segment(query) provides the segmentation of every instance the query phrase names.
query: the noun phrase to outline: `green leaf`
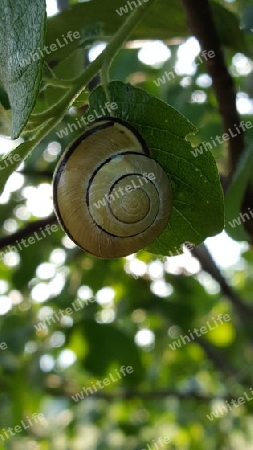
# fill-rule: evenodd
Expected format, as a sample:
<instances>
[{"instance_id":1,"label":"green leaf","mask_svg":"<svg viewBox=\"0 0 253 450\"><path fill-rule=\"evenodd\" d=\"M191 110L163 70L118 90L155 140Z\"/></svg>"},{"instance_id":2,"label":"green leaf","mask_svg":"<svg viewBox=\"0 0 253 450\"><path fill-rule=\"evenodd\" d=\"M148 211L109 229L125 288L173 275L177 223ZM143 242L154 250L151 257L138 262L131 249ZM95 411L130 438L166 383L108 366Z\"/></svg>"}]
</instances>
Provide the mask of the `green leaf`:
<instances>
[{"instance_id":1,"label":"green leaf","mask_svg":"<svg viewBox=\"0 0 253 450\"><path fill-rule=\"evenodd\" d=\"M144 374L139 351L137 347L134 343L133 338L127 335L113 324L98 324L94 321L84 321L83 332L88 342L89 351L85 358L84 364L86 369L95 375L99 376L103 376L110 367L116 363L120 365L128 366L132 366L133 372L125 378L129 384L142 380Z\"/></svg>"},{"instance_id":2,"label":"green leaf","mask_svg":"<svg viewBox=\"0 0 253 450\"><path fill-rule=\"evenodd\" d=\"M239 216L241 208L241 203L246 189L252 176L253 160L253 146L249 145L247 149L243 153L241 157L235 173L231 184L226 194L225 199L225 229L230 236L234 239L240 241L248 241L249 237L243 225L243 223ZM238 222L234 222L235 218ZM231 222L233 225L232 227Z\"/></svg>"},{"instance_id":3,"label":"green leaf","mask_svg":"<svg viewBox=\"0 0 253 450\"><path fill-rule=\"evenodd\" d=\"M6 319L1 329L1 339L7 344L8 350L16 354L23 352L26 342L32 338L34 334L34 328L32 324L27 323L25 316L19 317L16 315L11 315L6 317Z\"/></svg>"},{"instance_id":4,"label":"green leaf","mask_svg":"<svg viewBox=\"0 0 253 450\"><path fill-rule=\"evenodd\" d=\"M210 4L216 28L217 29L220 41L223 45L236 51L244 53L250 56L251 53L246 43L245 37L240 25L239 19L234 13L215 1L211 1ZM226 26L223 26L225 22Z\"/></svg>"},{"instance_id":5,"label":"green leaf","mask_svg":"<svg viewBox=\"0 0 253 450\"><path fill-rule=\"evenodd\" d=\"M56 16L49 18L48 23L48 29L46 41L47 45L55 44L61 35L67 36L68 30L78 31L84 38L88 28L99 23L101 26L102 35L110 38L120 27L131 11L126 2L119 2L119 0L110 0L110 2L102 0L93 0L87 2L75 4L68 9ZM135 28L131 34L131 39L158 39L167 41L176 37L183 39L190 36L190 32L186 21L184 9L178 0L158 0L155 6L149 10L139 25ZM248 52L245 41L243 32L240 28L239 21L237 17L225 7L214 2L211 2L215 22L221 43L236 51ZM47 61L56 61L70 54L77 46L81 44L83 38L81 36L80 40L74 40L67 45L58 48L57 50L46 55ZM121 15L116 12L121 10L122 6L128 9L128 13L121 12Z\"/></svg>"},{"instance_id":6,"label":"green leaf","mask_svg":"<svg viewBox=\"0 0 253 450\"><path fill-rule=\"evenodd\" d=\"M157 98L142 90L121 82L113 82L108 85L111 101L117 103L118 107L114 112L116 116L126 121L138 130L144 139L150 151L151 156L159 162L167 174L171 182L173 193L173 204L172 213L167 227L161 235L146 249L152 253L167 255L177 254L184 242L190 242L196 245L200 244L206 237L215 235L221 231L224 223L223 196L215 161L211 153L207 151L195 158L191 152L192 146L184 139L188 134L196 132L196 127L175 109ZM106 100L103 89L100 85L90 96L90 110L100 111L100 106L105 104Z\"/></svg>"},{"instance_id":7,"label":"green leaf","mask_svg":"<svg viewBox=\"0 0 253 450\"><path fill-rule=\"evenodd\" d=\"M8 95L12 111L12 138L17 138L21 132L26 123L35 103L40 84L42 67L43 62L39 50L43 47L45 27L46 13L45 2L41 0L2 0L0 4L0 40L1 44L0 51L0 80L4 88ZM32 58L36 53L36 57Z\"/></svg>"}]
</instances>

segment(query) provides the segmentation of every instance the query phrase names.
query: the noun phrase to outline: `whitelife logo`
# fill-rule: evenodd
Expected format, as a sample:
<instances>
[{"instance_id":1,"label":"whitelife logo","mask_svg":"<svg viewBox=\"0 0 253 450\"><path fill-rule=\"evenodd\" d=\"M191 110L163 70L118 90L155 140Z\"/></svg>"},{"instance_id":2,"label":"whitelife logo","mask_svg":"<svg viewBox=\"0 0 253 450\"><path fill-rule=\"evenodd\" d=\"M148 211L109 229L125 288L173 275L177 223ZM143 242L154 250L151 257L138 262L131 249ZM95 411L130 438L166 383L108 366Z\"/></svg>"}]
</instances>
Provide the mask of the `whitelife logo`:
<instances>
[{"instance_id":1,"label":"whitelife logo","mask_svg":"<svg viewBox=\"0 0 253 450\"><path fill-rule=\"evenodd\" d=\"M253 213L249 207L248 209L250 216L247 212L243 213L240 213L239 216L231 221L228 222L231 227L234 228L237 226L241 225L242 221L243 223L253 218Z\"/></svg>"},{"instance_id":2,"label":"whitelife logo","mask_svg":"<svg viewBox=\"0 0 253 450\"><path fill-rule=\"evenodd\" d=\"M125 188L121 188L115 189L113 190L113 194L107 195L106 193L103 199L98 201L99 202L94 202L94 206L98 209L105 206L107 201L110 203L115 200L115 195L118 200L121 196L122 197L128 193L129 192L138 189L144 185L144 179L146 183L146 184L150 181L156 180L155 179L155 174L151 172L152 173L146 174L148 173L144 173L140 176L137 175L139 185L136 185L134 181L138 182L137 181L136 179L131 181L129 185L125 186Z\"/></svg>"},{"instance_id":3,"label":"whitelife logo","mask_svg":"<svg viewBox=\"0 0 253 450\"><path fill-rule=\"evenodd\" d=\"M114 102L110 103L111 102L106 102L103 108L101 105L100 108L102 115L96 110L91 111L92 114L89 114L86 120L86 115L76 118L76 122L70 123L64 128L57 132L56 131L57 136L61 139L74 131L78 131L78 129L83 129L83 127L87 126L91 123L95 121L96 117L98 119L108 115L109 112L109 116L113 113L110 111L117 109L118 105ZM105 110L109 111L107 113Z\"/></svg>"},{"instance_id":4,"label":"whitelife logo","mask_svg":"<svg viewBox=\"0 0 253 450\"><path fill-rule=\"evenodd\" d=\"M54 224L47 224L44 228L40 227L39 231L34 232L34 236L29 236L27 239L23 238L20 241L16 240L16 246L9 245L4 252L0 252L0 260L4 260L5 254L12 251L17 251L17 247L20 251L25 247L26 248L43 239L47 237L47 235L51 235L52 232L55 232L59 230L58 225ZM41 234L40 236L39 232L40 230Z\"/></svg>"},{"instance_id":5,"label":"whitelife logo","mask_svg":"<svg viewBox=\"0 0 253 450\"><path fill-rule=\"evenodd\" d=\"M178 339L174 342L172 344L168 344L173 351L181 347L181 344L185 345L188 341L188 343L195 339L196 336L199 337L204 334L206 334L209 330L213 330L225 322L231 321L231 317L227 314L226 313L223 317L221 313L216 319L212 317L213 323L216 326L212 327L208 320L206 323L206 326L203 326L199 328L201 329L195 328L192 332L188 329L189 335L180 335L179 339ZM195 333L195 336L192 334ZM219 323L216 322L219 321Z\"/></svg>"},{"instance_id":6,"label":"whitelife logo","mask_svg":"<svg viewBox=\"0 0 253 450\"><path fill-rule=\"evenodd\" d=\"M153 438L152 442L148 443L145 449L141 449L144 450L159 450L166 444L170 443L171 441L171 439L170 438L159 436L156 440L154 439ZM168 448L167 446L166 448Z\"/></svg>"},{"instance_id":7,"label":"whitelife logo","mask_svg":"<svg viewBox=\"0 0 253 450\"><path fill-rule=\"evenodd\" d=\"M26 419L28 423L27 425L23 420L20 423L20 425L16 425L14 428L10 427L7 430L3 429L3 430L0 434L0 438L4 441L12 436L15 436L15 434L22 432L23 428L25 430L33 426L39 422L37 421L45 420L45 418L44 414L40 413L39 414L35 413L34 413L30 419L27 415Z\"/></svg>"},{"instance_id":8,"label":"whitelife logo","mask_svg":"<svg viewBox=\"0 0 253 450\"><path fill-rule=\"evenodd\" d=\"M87 304L95 302L95 297L91 297L93 298L83 300L79 299L71 303L71 304L73 308L69 307L68 307L64 310L59 310L51 315L48 316L43 320L37 324L34 325L35 328L37 333L41 332L42 330L46 330L51 323L51 322L56 323L56 320L59 321L63 318L67 316L71 315L75 312L73 311L78 311L82 309ZM80 306L79 308L77 307Z\"/></svg>"},{"instance_id":9,"label":"whitelife logo","mask_svg":"<svg viewBox=\"0 0 253 450\"><path fill-rule=\"evenodd\" d=\"M241 121L239 125L234 124L235 129L233 129L229 128L227 133L225 133L220 136L216 135L216 137L209 140L212 142L203 143L198 147L191 151L192 155L196 158L199 154L203 154L203 149L206 151L211 150L214 146L215 148L218 144L222 144L225 141L229 140L232 136L232 138L237 136L247 129L253 128L252 127L252 123L249 121L245 122ZM237 131L234 134L233 131Z\"/></svg>"},{"instance_id":10,"label":"whitelife logo","mask_svg":"<svg viewBox=\"0 0 253 450\"><path fill-rule=\"evenodd\" d=\"M59 38L56 39L56 43L51 44L49 47L45 45L42 49L37 49L37 51L33 53L26 59L24 59L20 60L19 64L24 68L31 64L32 60L34 62L40 60L38 59L44 58L45 53L50 54L55 51L59 48L62 48L69 44L69 42L73 42L73 38L78 40L81 36L79 32L75 31L75 32L70 31L67 33L67 37L64 35L62 35L63 43L59 40Z\"/></svg>"},{"instance_id":11,"label":"whitelife logo","mask_svg":"<svg viewBox=\"0 0 253 450\"><path fill-rule=\"evenodd\" d=\"M21 158L18 154L12 155L12 153L10 153L5 157L3 157L0 161L0 171L3 170L8 167L8 166L20 161L21 159Z\"/></svg>"},{"instance_id":12,"label":"whitelife logo","mask_svg":"<svg viewBox=\"0 0 253 450\"><path fill-rule=\"evenodd\" d=\"M99 389L103 389L106 386L110 385L110 384L115 382L122 378L121 374L115 369L115 372L117 376L115 379L112 373L109 374L109 378L106 378L101 381L97 380L95 383L91 382L91 387L87 387L87 388L83 387L83 390L73 396L71 396L74 401L77 402L84 399L84 396L88 396L91 395ZM122 376L126 376L126 374L130 374L134 371L133 370L132 366L121 366L119 370L124 375Z\"/></svg>"},{"instance_id":13,"label":"whitelife logo","mask_svg":"<svg viewBox=\"0 0 253 450\"><path fill-rule=\"evenodd\" d=\"M162 85L164 85L167 81L171 81L173 79L177 77L177 75L175 71L173 71L169 72L165 71L163 76L158 78L156 78L158 79L153 81L156 86L159 87ZM199 64L203 63L203 58L206 62L208 58L212 58L216 55L215 54L213 50L208 51L204 50L198 56L198 62L195 63L196 66L199 66ZM175 69L175 66L172 67Z\"/></svg>"},{"instance_id":14,"label":"whitelife logo","mask_svg":"<svg viewBox=\"0 0 253 450\"><path fill-rule=\"evenodd\" d=\"M247 401L252 401L253 397L249 397L245 391L244 393L244 397L238 397L237 400L233 399L232 399L230 403L226 401L227 406L223 405L219 406L213 411L205 416L211 421L218 418L219 417L225 413L227 413L230 411L232 411L232 407L238 408L237 407L243 404ZM251 394L253 394L253 392L252 388L250 388Z\"/></svg>"},{"instance_id":15,"label":"whitelife logo","mask_svg":"<svg viewBox=\"0 0 253 450\"><path fill-rule=\"evenodd\" d=\"M138 0L136 1L129 1L123 6L118 10L118 8L116 11L119 16L123 16L121 15L126 14L144 3L148 2L150 0ZM129 10L128 8L130 8L130 11Z\"/></svg>"}]
</instances>

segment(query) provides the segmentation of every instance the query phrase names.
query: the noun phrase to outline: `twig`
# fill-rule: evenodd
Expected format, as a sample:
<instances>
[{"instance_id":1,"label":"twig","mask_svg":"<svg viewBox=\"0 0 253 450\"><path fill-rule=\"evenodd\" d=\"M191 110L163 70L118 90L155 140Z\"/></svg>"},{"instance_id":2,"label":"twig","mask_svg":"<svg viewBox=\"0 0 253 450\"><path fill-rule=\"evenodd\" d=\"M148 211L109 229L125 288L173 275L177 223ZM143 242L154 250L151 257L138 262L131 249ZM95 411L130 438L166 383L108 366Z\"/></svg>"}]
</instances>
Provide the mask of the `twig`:
<instances>
[{"instance_id":1,"label":"twig","mask_svg":"<svg viewBox=\"0 0 253 450\"><path fill-rule=\"evenodd\" d=\"M238 369L234 368L228 361L226 356L216 347L210 342L202 337L196 337L194 341L198 343L199 345L203 350L208 358L213 364L217 370L219 370L222 374L223 375L231 375L235 376L239 375L239 373Z\"/></svg>"},{"instance_id":2,"label":"twig","mask_svg":"<svg viewBox=\"0 0 253 450\"><path fill-rule=\"evenodd\" d=\"M207 70L212 79L212 84L217 100L220 114L223 121L224 133L230 129L234 129L236 124L238 126L240 122L240 118L236 108L236 94L233 80L228 70L224 60L224 56L216 30L210 6L208 0L181 0L185 9L189 26L193 34L198 40L202 50L213 51L215 56L205 61ZM243 132L228 140L228 155L229 171L231 175L234 172L239 158L244 149L244 137Z\"/></svg>"},{"instance_id":3,"label":"twig","mask_svg":"<svg viewBox=\"0 0 253 450\"><path fill-rule=\"evenodd\" d=\"M252 308L245 303L241 299L233 289L228 283L215 263L210 253L207 248L204 244L200 244L199 246L191 250L192 255L198 259L204 271L211 275L213 279L217 281L220 286L222 294L226 296L231 303L238 314L238 316L244 325L247 325L249 332L252 328L253 314Z\"/></svg>"},{"instance_id":4,"label":"twig","mask_svg":"<svg viewBox=\"0 0 253 450\"><path fill-rule=\"evenodd\" d=\"M45 177L51 179L53 178L53 171L51 170L39 170L27 169L23 169L16 172L19 173L25 176L36 177Z\"/></svg>"},{"instance_id":5,"label":"twig","mask_svg":"<svg viewBox=\"0 0 253 450\"><path fill-rule=\"evenodd\" d=\"M140 398L144 400L151 400L162 399L168 397L175 397L184 400L197 400L203 402L209 402L215 400L225 400L229 401L235 398L229 395L227 396L206 394L202 394L198 392L194 391L190 391L182 392L171 389L166 388L153 391L124 390L122 390L112 393L107 393L99 390L84 398L92 398L103 399L108 401L123 400L130 400L134 398ZM70 399L78 393L76 392L71 392L66 387L66 390L62 390L62 388L55 389L46 387L48 393L54 396L62 396L66 397Z\"/></svg>"},{"instance_id":6,"label":"twig","mask_svg":"<svg viewBox=\"0 0 253 450\"><path fill-rule=\"evenodd\" d=\"M4 247L9 245L16 244L16 241L19 241L29 236L49 224L50 225L58 222L57 221L56 216L53 214L44 219L37 220L33 222L30 223L23 228L12 234L11 235L0 238L0 249L4 248Z\"/></svg>"}]
</instances>

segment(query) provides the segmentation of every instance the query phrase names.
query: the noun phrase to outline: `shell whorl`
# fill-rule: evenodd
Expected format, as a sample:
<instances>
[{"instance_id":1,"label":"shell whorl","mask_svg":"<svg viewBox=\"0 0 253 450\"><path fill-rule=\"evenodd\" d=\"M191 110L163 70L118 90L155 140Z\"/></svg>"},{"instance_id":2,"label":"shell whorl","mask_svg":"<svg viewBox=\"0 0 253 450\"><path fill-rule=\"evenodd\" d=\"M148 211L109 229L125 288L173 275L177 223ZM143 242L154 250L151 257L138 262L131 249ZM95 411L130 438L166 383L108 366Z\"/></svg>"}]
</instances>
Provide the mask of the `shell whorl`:
<instances>
[{"instance_id":1,"label":"shell whorl","mask_svg":"<svg viewBox=\"0 0 253 450\"><path fill-rule=\"evenodd\" d=\"M97 121L65 151L56 168L53 181L55 210L62 227L74 242L84 250L101 258L115 258L128 255L145 247L155 240L167 225L171 211L172 199L171 185L167 175L158 162L150 157L148 148L139 133L122 120L113 118L105 118Z\"/></svg>"}]
</instances>

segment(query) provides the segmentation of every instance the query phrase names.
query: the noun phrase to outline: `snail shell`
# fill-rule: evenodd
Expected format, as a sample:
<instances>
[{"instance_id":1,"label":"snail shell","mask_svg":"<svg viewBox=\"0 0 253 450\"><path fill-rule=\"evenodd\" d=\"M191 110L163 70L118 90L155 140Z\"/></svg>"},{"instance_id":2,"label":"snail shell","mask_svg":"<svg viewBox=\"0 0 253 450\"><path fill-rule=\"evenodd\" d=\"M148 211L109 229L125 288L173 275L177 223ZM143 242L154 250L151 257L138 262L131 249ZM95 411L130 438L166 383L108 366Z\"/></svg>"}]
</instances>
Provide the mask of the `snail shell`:
<instances>
[{"instance_id":1,"label":"snail shell","mask_svg":"<svg viewBox=\"0 0 253 450\"><path fill-rule=\"evenodd\" d=\"M102 258L115 258L125 256L138 251L153 242L161 233L168 223L172 205L172 194L170 182L167 175L158 162L151 158L145 142L139 133L127 123L118 118L104 118L95 121L65 152L61 158L55 170L53 181L53 195L55 211L61 226L73 241L85 251Z\"/></svg>"}]
</instances>

